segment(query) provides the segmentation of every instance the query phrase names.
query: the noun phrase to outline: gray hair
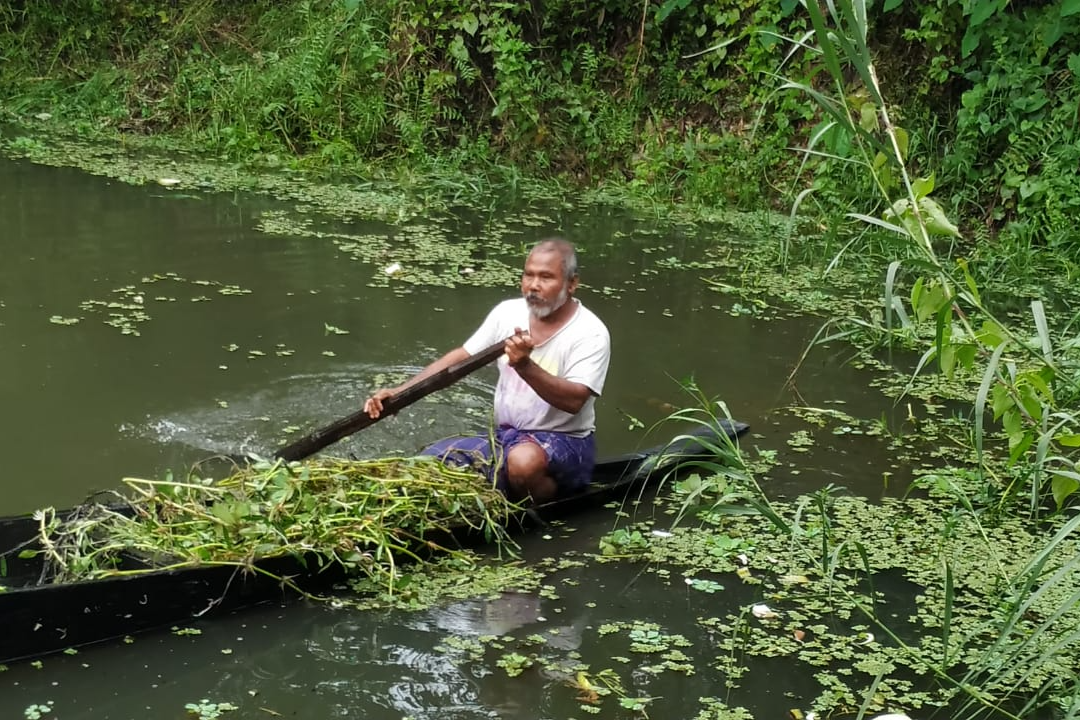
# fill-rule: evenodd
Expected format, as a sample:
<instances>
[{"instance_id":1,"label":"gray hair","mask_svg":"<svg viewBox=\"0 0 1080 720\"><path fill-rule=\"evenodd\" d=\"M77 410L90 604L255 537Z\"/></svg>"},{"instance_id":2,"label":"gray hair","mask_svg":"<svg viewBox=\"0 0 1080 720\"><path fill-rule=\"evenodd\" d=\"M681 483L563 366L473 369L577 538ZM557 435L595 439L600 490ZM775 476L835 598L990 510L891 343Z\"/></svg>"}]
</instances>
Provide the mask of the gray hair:
<instances>
[{"instance_id":1,"label":"gray hair","mask_svg":"<svg viewBox=\"0 0 1080 720\"><path fill-rule=\"evenodd\" d=\"M557 252L561 256L565 280L569 281L578 275L578 261L574 245L565 239L558 237L542 239L530 250L530 255L535 252Z\"/></svg>"}]
</instances>

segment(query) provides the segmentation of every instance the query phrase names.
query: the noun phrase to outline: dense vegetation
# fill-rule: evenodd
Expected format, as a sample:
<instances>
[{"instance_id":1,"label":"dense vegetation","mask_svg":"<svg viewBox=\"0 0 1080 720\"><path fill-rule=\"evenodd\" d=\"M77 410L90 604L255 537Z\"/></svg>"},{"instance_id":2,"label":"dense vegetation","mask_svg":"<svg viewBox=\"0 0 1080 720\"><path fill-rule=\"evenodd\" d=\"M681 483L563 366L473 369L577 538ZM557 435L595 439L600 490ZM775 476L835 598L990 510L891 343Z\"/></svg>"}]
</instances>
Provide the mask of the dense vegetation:
<instances>
[{"instance_id":1,"label":"dense vegetation","mask_svg":"<svg viewBox=\"0 0 1080 720\"><path fill-rule=\"evenodd\" d=\"M23 120L47 112L53 121L87 132L166 133L242 160L351 171L375 161L402 160L421 166L435 162L471 169L497 164L581 182L625 182L651 196L749 208L770 201L790 202L800 158L787 148L806 144L822 116L808 95L780 91L779 75L814 85L816 64L791 52L791 40L804 37L809 25L797 0L693 0L519 3L464 0L306 0L299 2L242 1L80 0L59 4L35 0L16 0L0 9L0 94L8 111ZM1080 82L1080 2L885 0L869 10L869 40L885 89L923 164L936 170L939 195L962 217L969 236L983 242L1008 226L1007 242L1075 250L1071 225L1080 210L1076 121ZM871 189L832 168L814 178L815 200L836 209ZM831 154L846 155L851 138L834 131L821 139ZM847 87L853 104L866 92L853 72Z\"/></svg>"}]
</instances>

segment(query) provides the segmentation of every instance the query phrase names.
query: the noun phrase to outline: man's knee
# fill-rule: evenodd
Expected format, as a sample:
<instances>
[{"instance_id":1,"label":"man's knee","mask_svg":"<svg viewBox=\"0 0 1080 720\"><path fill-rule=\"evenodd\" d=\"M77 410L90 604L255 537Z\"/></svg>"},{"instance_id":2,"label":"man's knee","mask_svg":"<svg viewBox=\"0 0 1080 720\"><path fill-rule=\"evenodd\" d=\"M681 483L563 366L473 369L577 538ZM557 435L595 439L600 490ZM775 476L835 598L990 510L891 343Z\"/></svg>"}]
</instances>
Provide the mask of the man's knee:
<instances>
[{"instance_id":1,"label":"man's knee","mask_svg":"<svg viewBox=\"0 0 1080 720\"><path fill-rule=\"evenodd\" d=\"M530 482L547 474L547 468L548 460L546 452L538 444L531 442L523 442L510 449L507 455L507 472L510 483L515 486Z\"/></svg>"},{"instance_id":2,"label":"man's knee","mask_svg":"<svg viewBox=\"0 0 1080 720\"><path fill-rule=\"evenodd\" d=\"M529 499L536 504L546 502L557 496L558 488L554 481L548 474L548 460L546 452L539 446L529 441L514 447L507 455L508 496L513 500L523 501Z\"/></svg>"}]
</instances>

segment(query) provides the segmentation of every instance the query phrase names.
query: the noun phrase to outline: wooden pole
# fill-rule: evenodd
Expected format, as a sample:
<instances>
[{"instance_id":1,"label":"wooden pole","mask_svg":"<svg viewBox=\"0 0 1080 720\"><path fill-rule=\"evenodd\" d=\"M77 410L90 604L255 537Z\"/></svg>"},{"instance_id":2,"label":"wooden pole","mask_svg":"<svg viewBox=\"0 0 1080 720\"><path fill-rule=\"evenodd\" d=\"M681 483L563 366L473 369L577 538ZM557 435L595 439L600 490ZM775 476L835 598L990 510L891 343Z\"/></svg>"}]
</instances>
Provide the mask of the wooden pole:
<instances>
[{"instance_id":1,"label":"wooden pole","mask_svg":"<svg viewBox=\"0 0 1080 720\"><path fill-rule=\"evenodd\" d=\"M503 354L506 340L502 340L460 362L445 368L385 400L381 415L373 419L362 409L311 433L277 451L274 456L289 462L303 459L337 441L371 425L388 416L392 415L435 391L446 388L465 376L490 363Z\"/></svg>"}]
</instances>

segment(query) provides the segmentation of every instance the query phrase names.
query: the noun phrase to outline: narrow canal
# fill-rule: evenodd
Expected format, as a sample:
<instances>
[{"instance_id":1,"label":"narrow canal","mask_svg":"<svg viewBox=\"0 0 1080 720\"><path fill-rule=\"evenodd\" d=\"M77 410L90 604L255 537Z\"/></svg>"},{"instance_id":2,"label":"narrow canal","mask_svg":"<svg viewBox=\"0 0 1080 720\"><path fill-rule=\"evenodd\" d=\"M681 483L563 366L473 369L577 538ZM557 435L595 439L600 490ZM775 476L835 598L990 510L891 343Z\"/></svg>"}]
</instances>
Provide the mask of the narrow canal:
<instances>
[{"instance_id":1,"label":"narrow canal","mask_svg":"<svg viewBox=\"0 0 1080 720\"><path fill-rule=\"evenodd\" d=\"M467 336L492 304L517 292L514 280L485 286L464 282L488 263L517 268L532 241L564 234L580 248L583 286L578 295L610 328L615 352L605 394L597 406L601 454L619 453L661 442L665 431L646 436L645 429L690 401L677 382L690 377L754 429L744 446L790 455L790 438L805 426L783 409L794 401L784 384L821 322L813 318L763 319L741 313L733 299L710 290L701 279L718 273L690 265L729 256L752 239L723 226L697 230L664 226L611 208L519 206L479 214L473 210L401 225L327 221L338 239L262 232L267 219L294 215L293 207L261 197L118 183L70 170L0 159L0 212L5 260L0 266L0 401L6 416L1 440L7 477L0 515L78 504L92 491L118 488L124 476L155 477L216 453L271 452L292 437L354 411L371 390L422 365ZM689 639L686 662L700 666L696 673L633 674L634 694L659 698L651 717L693 717L700 697L725 695L724 678L707 667L711 647L691 620L748 597L699 593L610 565L557 572L558 592L468 601L417 613L356 611L293 603L196 623L201 635L152 634L12 667L0 674L0 718L16 718L37 703L59 719L183 717L188 704L229 702L240 707L225 717L563 718L588 716L563 677L549 669L508 678L485 636L542 637L553 663L579 660L608 665L629 652L595 630L605 623L648 621ZM369 456L412 451L435 438L485 426L492 378L481 372L340 444L334 451ZM881 444L865 438L833 433L765 478L772 493L793 495L834 483L871 498L883 495L882 471L898 471ZM800 401L867 419L892 414L891 401L869 386L870 374L846 366L847 350L825 348L809 354L797 375ZM446 245L485 235L484 251L456 259L463 283L455 287L409 283L384 271L399 260L400 238ZM593 550L616 520L611 512L602 511L523 539L527 560ZM795 707L800 681L762 667L760 681L743 681L761 718ZM378 262L356 260L343 236L389 238ZM604 717L634 717L634 710L607 707Z\"/></svg>"}]
</instances>

